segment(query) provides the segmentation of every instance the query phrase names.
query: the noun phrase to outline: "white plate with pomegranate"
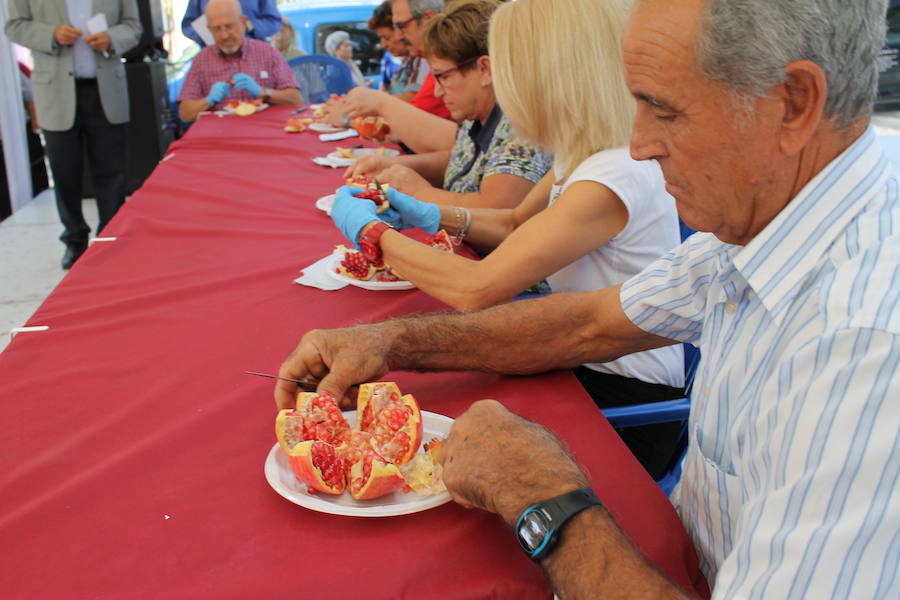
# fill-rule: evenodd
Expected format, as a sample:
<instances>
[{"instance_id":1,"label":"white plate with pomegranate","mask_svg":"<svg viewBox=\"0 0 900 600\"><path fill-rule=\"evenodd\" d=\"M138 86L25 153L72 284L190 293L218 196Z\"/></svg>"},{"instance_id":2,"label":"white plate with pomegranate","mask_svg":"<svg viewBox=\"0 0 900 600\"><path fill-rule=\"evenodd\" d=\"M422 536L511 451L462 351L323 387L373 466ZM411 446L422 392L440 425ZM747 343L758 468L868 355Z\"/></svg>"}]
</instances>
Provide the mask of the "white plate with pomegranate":
<instances>
[{"instance_id":1,"label":"white plate with pomegranate","mask_svg":"<svg viewBox=\"0 0 900 600\"><path fill-rule=\"evenodd\" d=\"M337 272L337 268L343 259L343 254L335 253L333 261L327 270L329 276L340 282L356 286L364 289L377 291L392 290L402 290L415 289L415 284L406 280L390 281L380 281L376 279L362 280L347 276Z\"/></svg>"},{"instance_id":2,"label":"white plate with pomegranate","mask_svg":"<svg viewBox=\"0 0 900 600\"><path fill-rule=\"evenodd\" d=\"M265 475L269 484L279 495L296 504L315 511L337 515L367 517L382 517L402 515L423 511L445 504L451 500L449 493L444 492L431 496L420 496L411 491L406 493L399 491L369 500L356 500L348 493L337 495L322 493L311 494L307 492L307 486L298 480L289 464L287 456L277 442L270 451L265 462ZM446 438L453 423L452 418L421 410L424 441L435 437ZM345 411L343 415L350 426L356 425L357 411ZM417 453L421 454L425 451L420 447Z\"/></svg>"},{"instance_id":3,"label":"white plate with pomegranate","mask_svg":"<svg viewBox=\"0 0 900 600\"><path fill-rule=\"evenodd\" d=\"M377 148L346 148L338 149L328 154L327 157L332 163L341 166L349 166L356 162L357 159L371 155L396 156L400 154L398 150L382 147Z\"/></svg>"}]
</instances>

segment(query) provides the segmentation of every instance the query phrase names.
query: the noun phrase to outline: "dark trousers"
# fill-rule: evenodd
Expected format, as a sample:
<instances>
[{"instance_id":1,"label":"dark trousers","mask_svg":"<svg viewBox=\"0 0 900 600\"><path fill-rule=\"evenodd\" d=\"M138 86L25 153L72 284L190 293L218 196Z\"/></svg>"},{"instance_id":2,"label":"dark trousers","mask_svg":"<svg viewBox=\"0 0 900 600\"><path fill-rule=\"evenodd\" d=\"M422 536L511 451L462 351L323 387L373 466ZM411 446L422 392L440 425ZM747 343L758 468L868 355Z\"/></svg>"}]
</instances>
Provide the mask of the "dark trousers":
<instances>
[{"instance_id":1,"label":"dark trousers","mask_svg":"<svg viewBox=\"0 0 900 600\"><path fill-rule=\"evenodd\" d=\"M76 80L76 115L73 127L65 131L45 131L46 149L55 183L58 212L65 229L60 238L65 244L86 245L90 231L82 212L84 153L86 149L99 215L98 235L124 202L126 193L126 124L113 125L107 119L102 107L98 88L95 80Z\"/></svg>"},{"instance_id":2,"label":"dark trousers","mask_svg":"<svg viewBox=\"0 0 900 600\"><path fill-rule=\"evenodd\" d=\"M599 408L606 408L670 400L684 397L684 390L660 384L653 384L630 378L595 371L586 367L580 366L572 371ZM675 451L682 423L674 422L624 428L616 431L642 465L654 479L658 479L664 472Z\"/></svg>"}]
</instances>

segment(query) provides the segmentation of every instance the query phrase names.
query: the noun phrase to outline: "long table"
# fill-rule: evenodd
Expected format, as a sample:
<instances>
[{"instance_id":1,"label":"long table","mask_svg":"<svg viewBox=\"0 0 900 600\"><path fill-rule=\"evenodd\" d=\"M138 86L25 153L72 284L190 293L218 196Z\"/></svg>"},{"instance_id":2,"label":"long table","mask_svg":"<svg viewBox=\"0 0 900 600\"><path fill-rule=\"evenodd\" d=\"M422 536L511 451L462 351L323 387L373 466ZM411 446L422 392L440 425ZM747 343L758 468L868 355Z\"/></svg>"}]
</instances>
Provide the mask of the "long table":
<instances>
[{"instance_id":1,"label":"long table","mask_svg":"<svg viewBox=\"0 0 900 600\"><path fill-rule=\"evenodd\" d=\"M447 308L418 290L375 292L351 287L328 292L291 283L300 269L328 253L342 237L313 201L340 185L341 171L315 166L310 159L357 140L324 144L313 134L283 134L288 108L276 107L249 117L203 115L104 231L116 241L94 243L27 324L49 326L48 331L19 334L0 356L0 589L6 598L475 598L550 598L553 594L540 569L521 553L510 531L494 515L450 503L421 513L385 518L344 517L306 510L277 495L263 477L263 463L274 441L272 384L241 373L245 370L274 372L305 331ZM471 373L392 373L389 378L417 397L425 410L456 417L477 399L490 397L556 431L589 470L597 493L626 532L655 565L688 590L708 594L694 551L670 503L636 462L568 371L523 378Z\"/></svg>"}]
</instances>

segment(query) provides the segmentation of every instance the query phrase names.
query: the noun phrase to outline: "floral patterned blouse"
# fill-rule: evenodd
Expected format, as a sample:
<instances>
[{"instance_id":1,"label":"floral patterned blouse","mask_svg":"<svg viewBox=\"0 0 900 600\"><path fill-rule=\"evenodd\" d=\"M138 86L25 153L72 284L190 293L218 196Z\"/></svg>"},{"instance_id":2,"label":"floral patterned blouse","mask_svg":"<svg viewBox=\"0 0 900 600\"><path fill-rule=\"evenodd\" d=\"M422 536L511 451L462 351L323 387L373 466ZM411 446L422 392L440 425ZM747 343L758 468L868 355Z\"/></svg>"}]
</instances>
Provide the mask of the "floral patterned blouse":
<instances>
[{"instance_id":1,"label":"floral patterned blouse","mask_svg":"<svg viewBox=\"0 0 900 600\"><path fill-rule=\"evenodd\" d=\"M478 121L466 121L460 126L445 174L443 189L457 193L468 193L477 192L484 177L497 174L509 174L522 177L534 183L538 182L552 165L552 157L545 154L534 144L518 139L513 132L509 120L496 104L490 115L483 125Z\"/></svg>"}]
</instances>

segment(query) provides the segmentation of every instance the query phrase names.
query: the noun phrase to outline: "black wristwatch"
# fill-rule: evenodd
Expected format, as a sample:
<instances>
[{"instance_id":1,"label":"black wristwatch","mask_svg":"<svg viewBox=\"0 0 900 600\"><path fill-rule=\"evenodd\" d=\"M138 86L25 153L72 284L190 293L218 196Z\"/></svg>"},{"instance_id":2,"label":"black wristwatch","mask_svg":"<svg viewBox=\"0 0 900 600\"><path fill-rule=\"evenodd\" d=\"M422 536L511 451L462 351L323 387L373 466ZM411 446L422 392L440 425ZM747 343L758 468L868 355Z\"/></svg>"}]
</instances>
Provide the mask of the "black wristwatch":
<instances>
[{"instance_id":1,"label":"black wristwatch","mask_svg":"<svg viewBox=\"0 0 900 600\"><path fill-rule=\"evenodd\" d=\"M515 531L519 544L528 556L537 562L548 556L558 541L562 528L568 520L585 509L594 506L603 506L591 488L581 488L532 505L525 509L516 522Z\"/></svg>"}]
</instances>

